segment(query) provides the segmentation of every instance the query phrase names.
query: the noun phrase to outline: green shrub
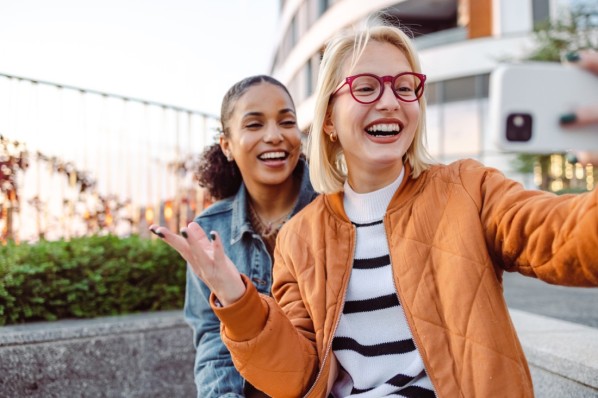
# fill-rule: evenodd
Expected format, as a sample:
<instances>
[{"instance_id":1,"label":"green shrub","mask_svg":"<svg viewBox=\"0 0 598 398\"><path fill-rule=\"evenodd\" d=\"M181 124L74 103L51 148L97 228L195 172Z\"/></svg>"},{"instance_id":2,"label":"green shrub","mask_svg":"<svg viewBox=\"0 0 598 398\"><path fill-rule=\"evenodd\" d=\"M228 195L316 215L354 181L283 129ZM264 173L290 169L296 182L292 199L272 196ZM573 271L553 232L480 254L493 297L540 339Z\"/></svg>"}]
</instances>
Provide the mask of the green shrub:
<instances>
[{"instance_id":1,"label":"green shrub","mask_svg":"<svg viewBox=\"0 0 598 398\"><path fill-rule=\"evenodd\" d=\"M41 241L35 244L8 244L0 247L0 325L14 324L35 321L74 318L87 318L147 311L178 309L183 307L186 268L184 261L177 252L161 241L145 239L135 236L124 238L113 236L92 236L73 239L69 241Z\"/></svg>"}]
</instances>

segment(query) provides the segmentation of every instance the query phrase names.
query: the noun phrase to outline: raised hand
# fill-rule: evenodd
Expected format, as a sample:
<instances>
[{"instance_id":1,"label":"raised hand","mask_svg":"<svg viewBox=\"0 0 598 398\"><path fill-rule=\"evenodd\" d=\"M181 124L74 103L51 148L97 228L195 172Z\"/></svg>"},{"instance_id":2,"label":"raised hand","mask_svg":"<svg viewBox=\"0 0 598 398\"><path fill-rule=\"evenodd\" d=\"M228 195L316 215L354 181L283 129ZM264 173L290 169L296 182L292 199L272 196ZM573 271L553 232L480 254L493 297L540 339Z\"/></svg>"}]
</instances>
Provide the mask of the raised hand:
<instances>
[{"instance_id":1,"label":"raised hand","mask_svg":"<svg viewBox=\"0 0 598 398\"><path fill-rule=\"evenodd\" d=\"M210 289L216 296L223 306L231 304L238 300L244 293L246 288L236 267L224 252L219 235L215 231L210 232L211 240L197 223L191 222L187 228L182 230L180 235L171 232L167 228L155 225L151 225L149 229L178 252L187 262L193 271Z\"/></svg>"},{"instance_id":2,"label":"raised hand","mask_svg":"<svg viewBox=\"0 0 598 398\"><path fill-rule=\"evenodd\" d=\"M578 126L598 123L598 103L580 107L573 113L564 115L560 118L562 123L568 126ZM566 57L567 61L596 75L596 79L598 79L598 52L593 50L585 50L583 51L569 53Z\"/></svg>"}]
</instances>

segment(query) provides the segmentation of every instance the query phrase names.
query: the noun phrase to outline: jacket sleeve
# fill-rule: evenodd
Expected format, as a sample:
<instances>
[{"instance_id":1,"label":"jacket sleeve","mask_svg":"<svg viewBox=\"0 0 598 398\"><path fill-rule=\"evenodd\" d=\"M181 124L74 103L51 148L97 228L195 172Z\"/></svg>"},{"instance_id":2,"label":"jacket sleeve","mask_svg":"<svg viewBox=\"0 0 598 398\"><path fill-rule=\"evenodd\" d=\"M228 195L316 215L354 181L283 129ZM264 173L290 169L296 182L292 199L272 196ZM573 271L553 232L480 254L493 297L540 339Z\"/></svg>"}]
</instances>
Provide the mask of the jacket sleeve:
<instances>
[{"instance_id":1,"label":"jacket sleeve","mask_svg":"<svg viewBox=\"0 0 598 398\"><path fill-rule=\"evenodd\" d=\"M484 167L475 161L466 161L461 164L461 181L472 198L477 201L488 247L494 262L508 271L517 271L528 276L536 277L552 284L575 286L598 286L598 190L580 194L556 195L552 193L536 190L525 190L521 184L508 179L497 170Z\"/></svg>"},{"instance_id":2,"label":"jacket sleeve","mask_svg":"<svg viewBox=\"0 0 598 398\"><path fill-rule=\"evenodd\" d=\"M243 379L234 367L230 354L222 342L220 335L220 322L212 310L209 303L210 289L187 267L187 276L184 315L186 321L193 330L193 341L196 351L194 367L194 379L197 386L197 398L214 398L218 397L235 398L243 397Z\"/></svg>"},{"instance_id":3,"label":"jacket sleeve","mask_svg":"<svg viewBox=\"0 0 598 398\"><path fill-rule=\"evenodd\" d=\"M270 297L260 294L244 274L243 279L247 287L245 294L241 299L231 305L217 308L212 294L211 303L215 312L222 322L222 334L224 342L231 352L235 365L245 379L260 390L273 397L301 397L312 384L318 361L314 342L299 331L278 304Z\"/></svg>"}]
</instances>

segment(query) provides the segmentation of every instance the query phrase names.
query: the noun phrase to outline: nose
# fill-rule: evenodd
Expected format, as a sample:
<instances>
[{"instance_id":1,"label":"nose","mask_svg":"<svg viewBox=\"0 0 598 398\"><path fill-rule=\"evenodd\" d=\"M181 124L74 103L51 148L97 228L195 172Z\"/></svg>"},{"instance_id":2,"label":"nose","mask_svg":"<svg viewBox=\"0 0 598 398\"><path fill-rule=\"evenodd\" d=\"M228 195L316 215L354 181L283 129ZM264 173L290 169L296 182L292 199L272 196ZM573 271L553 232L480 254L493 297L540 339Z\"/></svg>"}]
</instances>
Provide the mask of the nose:
<instances>
[{"instance_id":1,"label":"nose","mask_svg":"<svg viewBox=\"0 0 598 398\"><path fill-rule=\"evenodd\" d=\"M279 127L277 123L268 123L264 136L264 141L270 143L276 144L280 142L284 139L280 126Z\"/></svg>"},{"instance_id":2,"label":"nose","mask_svg":"<svg viewBox=\"0 0 598 398\"><path fill-rule=\"evenodd\" d=\"M391 82L384 82L383 86L381 87L383 91L380 98L376 104L379 109L384 110L398 110L400 106L400 101L393 91Z\"/></svg>"}]
</instances>

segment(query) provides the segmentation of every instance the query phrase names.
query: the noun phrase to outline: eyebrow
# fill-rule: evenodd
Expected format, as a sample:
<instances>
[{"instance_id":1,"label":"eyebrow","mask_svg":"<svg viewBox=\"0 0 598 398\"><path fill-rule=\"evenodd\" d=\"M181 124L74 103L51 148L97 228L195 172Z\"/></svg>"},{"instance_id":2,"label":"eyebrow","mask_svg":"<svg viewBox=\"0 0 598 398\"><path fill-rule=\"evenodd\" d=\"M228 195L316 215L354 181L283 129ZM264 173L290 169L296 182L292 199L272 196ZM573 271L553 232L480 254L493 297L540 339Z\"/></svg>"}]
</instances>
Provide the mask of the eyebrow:
<instances>
[{"instance_id":1,"label":"eyebrow","mask_svg":"<svg viewBox=\"0 0 598 398\"><path fill-rule=\"evenodd\" d=\"M284 108L286 109L282 109L277 113L280 115L288 113L295 115L295 111L291 108ZM245 114L244 113L243 117L258 116L262 116L265 114L262 112L249 112Z\"/></svg>"},{"instance_id":2,"label":"eyebrow","mask_svg":"<svg viewBox=\"0 0 598 398\"><path fill-rule=\"evenodd\" d=\"M292 113L294 116L295 112L293 109L290 108L286 108L281 110L280 109L279 114L290 113Z\"/></svg>"}]
</instances>

